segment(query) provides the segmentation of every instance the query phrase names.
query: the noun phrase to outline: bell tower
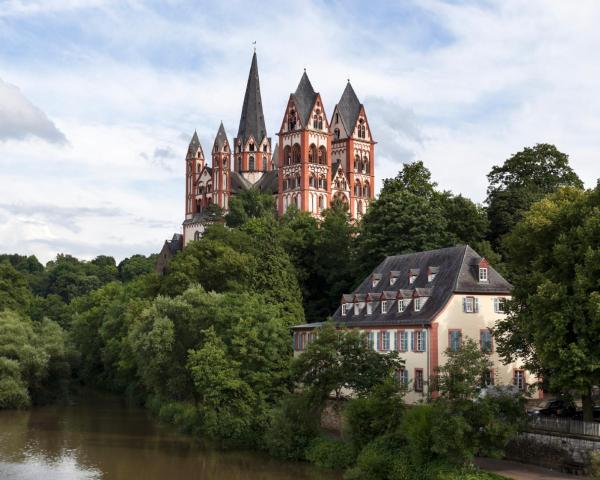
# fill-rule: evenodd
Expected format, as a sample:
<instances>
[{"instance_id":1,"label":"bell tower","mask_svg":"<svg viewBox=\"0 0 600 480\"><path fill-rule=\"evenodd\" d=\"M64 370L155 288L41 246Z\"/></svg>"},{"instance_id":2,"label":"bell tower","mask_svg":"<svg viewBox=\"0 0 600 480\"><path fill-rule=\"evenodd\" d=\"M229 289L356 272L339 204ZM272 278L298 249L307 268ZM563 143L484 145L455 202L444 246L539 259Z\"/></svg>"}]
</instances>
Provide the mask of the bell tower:
<instances>
[{"instance_id":1,"label":"bell tower","mask_svg":"<svg viewBox=\"0 0 600 480\"><path fill-rule=\"evenodd\" d=\"M212 176L213 202L221 208L226 210L228 207L230 191L230 176L231 150L222 121L215 139L212 152Z\"/></svg>"},{"instance_id":2,"label":"bell tower","mask_svg":"<svg viewBox=\"0 0 600 480\"><path fill-rule=\"evenodd\" d=\"M262 104L256 52L254 52L248 77L237 136L234 140L234 171L240 174L252 183L256 183L264 173L273 169L271 158L271 140L267 135Z\"/></svg>"},{"instance_id":3,"label":"bell tower","mask_svg":"<svg viewBox=\"0 0 600 480\"><path fill-rule=\"evenodd\" d=\"M308 212L319 218L322 211L329 207L331 195L331 136L328 122L320 94L315 92L305 70L295 92L290 95L279 134L279 165L278 210L280 215L284 213L290 205L296 205L299 210Z\"/></svg>"},{"instance_id":4,"label":"bell tower","mask_svg":"<svg viewBox=\"0 0 600 480\"><path fill-rule=\"evenodd\" d=\"M195 197L196 195L196 185L200 174L205 164L204 154L195 130L190 142L186 156L186 199L185 218L190 219L197 210Z\"/></svg>"}]
</instances>

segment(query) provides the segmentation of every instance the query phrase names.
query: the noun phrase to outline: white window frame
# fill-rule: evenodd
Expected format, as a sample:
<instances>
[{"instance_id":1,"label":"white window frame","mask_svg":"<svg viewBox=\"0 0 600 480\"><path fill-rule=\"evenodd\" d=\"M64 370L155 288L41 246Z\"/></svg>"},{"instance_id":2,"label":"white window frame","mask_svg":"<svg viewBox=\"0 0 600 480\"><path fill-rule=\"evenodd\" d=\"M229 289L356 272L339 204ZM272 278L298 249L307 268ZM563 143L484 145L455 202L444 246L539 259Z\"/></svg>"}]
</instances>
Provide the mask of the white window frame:
<instances>
[{"instance_id":1,"label":"white window frame","mask_svg":"<svg viewBox=\"0 0 600 480\"><path fill-rule=\"evenodd\" d=\"M417 275L413 274L409 274L409 284L413 285L417 278Z\"/></svg>"},{"instance_id":2,"label":"white window frame","mask_svg":"<svg viewBox=\"0 0 600 480\"><path fill-rule=\"evenodd\" d=\"M415 330L414 335L415 333L415 351L418 352L425 352L426 350L425 337L423 330Z\"/></svg>"},{"instance_id":3,"label":"white window frame","mask_svg":"<svg viewBox=\"0 0 600 480\"><path fill-rule=\"evenodd\" d=\"M359 302L354 302L354 307L353 305L354 311L354 315L358 315L360 312Z\"/></svg>"},{"instance_id":4,"label":"white window frame","mask_svg":"<svg viewBox=\"0 0 600 480\"><path fill-rule=\"evenodd\" d=\"M488 267L480 267L479 270L479 282L486 282L490 281L488 279Z\"/></svg>"},{"instance_id":5,"label":"white window frame","mask_svg":"<svg viewBox=\"0 0 600 480\"><path fill-rule=\"evenodd\" d=\"M367 315L371 315L373 310L372 302L371 301L367 301L369 302L366 302L366 313Z\"/></svg>"},{"instance_id":6,"label":"white window frame","mask_svg":"<svg viewBox=\"0 0 600 480\"><path fill-rule=\"evenodd\" d=\"M428 283L432 282L435 278L436 277L436 273L430 273L428 276Z\"/></svg>"},{"instance_id":7,"label":"white window frame","mask_svg":"<svg viewBox=\"0 0 600 480\"><path fill-rule=\"evenodd\" d=\"M399 301L398 299L398 313L401 313L405 311L407 306L408 305L404 303L404 299L400 299Z\"/></svg>"},{"instance_id":8,"label":"white window frame","mask_svg":"<svg viewBox=\"0 0 600 480\"><path fill-rule=\"evenodd\" d=\"M390 277L389 283L390 285L394 285L396 283L397 279L397 277Z\"/></svg>"},{"instance_id":9,"label":"white window frame","mask_svg":"<svg viewBox=\"0 0 600 480\"><path fill-rule=\"evenodd\" d=\"M390 332L388 331L382 331L380 332L381 338L381 351L389 351L390 349Z\"/></svg>"},{"instance_id":10,"label":"white window frame","mask_svg":"<svg viewBox=\"0 0 600 480\"><path fill-rule=\"evenodd\" d=\"M503 314L507 312L506 311L505 305L506 299L502 297L495 297L494 300L494 312Z\"/></svg>"},{"instance_id":11,"label":"white window frame","mask_svg":"<svg viewBox=\"0 0 600 480\"><path fill-rule=\"evenodd\" d=\"M388 304L387 300L382 300L381 303L381 312L382 314L386 314L388 310Z\"/></svg>"},{"instance_id":12,"label":"white window frame","mask_svg":"<svg viewBox=\"0 0 600 480\"><path fill-rule=\"evenodd\" d=\"M425 302L425 298L421 297L415 297L413 303L415 313L416 312L422 311L421 310Z\"/></svg>"},{"instance_id":13,"label":"white window frame","mask_svg":"<svg viewBox=\"0 0 600 480\"><path fill-rule=\"evenodd\" d=\"M341 308L341 314L342 316L346 316L347 314L347 305L346 303L342 303Z\"/></svg>"},{"instance_id":14,"label":"white window frame","mask_svg":"<svg viewBox=\"0 0 600 480\"><path fill-rule=\"evenodd\" d=\"M475 298L471 296L467 296L466 298L465 296L464 307L464 312L467 313L475 313Z\"/></svg>"},{"instance_id":15,"label":"white window frame","mask_svg":"<svg viewBox=\"0 0 600 480\"><path fill-rule=\"evenodd\" d=\"M397 331L398 335L396 336L397 342L396 347L396 351L403 352L408 352L409 350L409 338L408 331L404 330L399 330ZM403 347L405 346L406 348Z\"/></svg>"}]
</instances>

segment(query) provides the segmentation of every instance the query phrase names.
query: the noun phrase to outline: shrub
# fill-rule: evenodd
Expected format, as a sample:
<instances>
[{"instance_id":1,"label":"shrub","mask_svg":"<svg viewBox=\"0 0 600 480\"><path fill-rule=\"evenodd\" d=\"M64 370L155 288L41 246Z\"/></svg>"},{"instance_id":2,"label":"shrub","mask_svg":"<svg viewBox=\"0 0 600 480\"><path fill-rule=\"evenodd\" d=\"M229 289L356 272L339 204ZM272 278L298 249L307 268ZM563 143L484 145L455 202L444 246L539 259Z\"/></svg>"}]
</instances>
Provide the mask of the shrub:
<instances>
[{"instance_id":1,"label":"shrub","mask_svg":"<svg viewBox=\"0 0 600 480\"><path fill-rule=\"evenodd\" d=\"M398 435L386 435L378 438L366 446L360 453L353 468L349 469L344 476L345 480L408 480L419 477L414 477L411 463L405 451L402 447L403 443Z\"/></svg>"},{"instance_id":2,"label":"shrub","mask_svg":"<svg viewBox=\"0 0 600 480\"><path fill-rule=\"evenodd\" d=\"M4 357L0 357L0 409L16 409L25 408L30 405L30 398L26 386L22 381L18 362Z\"/></svg>"},{"instance_id":3,"label":"shrub","mask_svg":"<svg viewBox=\"0 0 600 480\"><path fill-rule=\"evenodd\" d=\"M376 387L372 394L366 397L358 398L349 401L344 411L344 415L346 428L344 433L349 439L357 454L367 444L380 436L397 429L401 423L404 406L402 397L399 393L396 385L390 381L380 386Z\"/></svg>"},{"instance_id":4,"label":"shrub","mask_svg":"<svg viewBox=\"0 0 600 480\"><path fill-rule=\"evenodd\" d=\"M321 436L314 439L310 444L306 451L306 459L320 467L341 470L349 467L354 462L355 458L353 447L349 443L335 439Z\"/></svg>"},{"instance_id":5,"label":"shrub","mask_svg":"<svg viewBox=\"0 0 600 480\"><path fill-rule=\"evenodd\" d=\"M411 461L414 465L424 465L432 460L432 448L434 441L432 437L432 429L435 418L435 413L433 405L420 405L409 408L405 413L402 423L401 429L405 436L408 444L407 451L410 457Z\"/></svg>"},{"instance_id":6,"label":"shrub","mask_svg":"<svg viewBox=\"0 0 600 480\"><path fill-rule=\"evenodd\" d=\"M311 441L319 435L320 409L313 404L309 396L305 395L289 394L281 399L278 405L272 410L269 425L264 434L265 446L272 456L283 459L296 460L305 459L305 452Z\"/></svg>"}]
</instances>

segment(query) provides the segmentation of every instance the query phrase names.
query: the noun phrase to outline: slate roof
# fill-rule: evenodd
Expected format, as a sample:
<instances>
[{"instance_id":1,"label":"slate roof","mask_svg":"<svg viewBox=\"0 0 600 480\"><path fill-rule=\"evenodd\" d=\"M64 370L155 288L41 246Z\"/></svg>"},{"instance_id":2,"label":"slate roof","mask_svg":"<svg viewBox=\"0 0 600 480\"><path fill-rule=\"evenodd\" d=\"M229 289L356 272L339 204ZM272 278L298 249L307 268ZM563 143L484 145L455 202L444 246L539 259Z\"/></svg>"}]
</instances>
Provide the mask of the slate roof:
<instances>
[{"instance_id":1,"label":"slate roof","mask_svg":"<svg viewBox=\"0 0 600 480\"><path fill-rule=\"evenodd\" d=\"M206 222L209 218L209 216L204 212L206 211L203 211L199 212L195 212L191 219L186 219L183 221L183 225L195 224L202 223L206 223Z\"/></svg>"},{"instance_id":2,"label":"slate roof","mask_svg":"<svg viewBox=\"0 0 600 480\"><path fill-rule=\"evenodd\" d=\"M242 140L244 145L250 136L254 138L256 142L261 142L266 135L266 129L262 105L256 51L253 55L246 88L239 126L237 138Z\"/></svg>"},{"instance_id":3,"label":"slate roof","mask_svg":"<svg viewBox=\"0 0 600 480\"><path fill-rule=\"evenodd\" d=\"M278 167L279 147L277 142L274 149L272 152L272 158L271 158L274 168L275 169L279 168Z\"/></svg>"},{"instance_id":4,"label":"slate roof","mask_svg":"<svg viewBox=\"0 0 600 480\"><path fill-rule=\"evenodd\" d=\"M278 192L278 171L276 170L265 172L262 176L256 183L254 186L256 188L262 193L274 194Z\"/></svg>"},{"instance_id":5,"label":"slate roof","mask_svg":"<svg viewBox=\"0 0 600 480\"><path fill-rule=\"evenodd\" d=\"M317 98L317 94L314 90L305 70L295 92L292 96L297 107L301 122L303 127L307 127L310 114Z\"/></svg>"},{"instance_id":6,"label":"slate roof","mask_svg":"<svg viewBox=\"0 0 600 480\"><path fill-rule=\"evenodd\" d=\"M203 155L202 148L197 134L196 130L195 130L188 147L188 154L193 153L199 148L202 153L202 157Z\"/></svg>"},{"instance_id":7,"label":"slate roof","mask_svg":"<svg viewBox=\"0 0 600 480\"><path fill-rule=\"evenodd\" d=\"M354 315L353 308L349 308L345 316L341 316L341 305L331 317L337 324L357 327L396 325L428 325L444 307L454 293L487 294L509 295L512 287L503 277L490 266L488 272L488 282L478 282L478 265L482 257L469 246L457 246L442 249L388 257L376 267L372 274L367 277L352 294L347 294L342 297L346 303L350 303L349 298L365 301L368 293L371 298L383 295L388 301L388 313L382 314L379 300L374 300L372 314L366 315L366 308L362 308L359 314ZM397 303L399 298L410 299L419 296L427 299L419 312L414 311L412 303L402 312L398 312ZM429 267L437 267L436 277L429 283L428 277ZM409 272L419 272L413 284L409 284ZM396 277L395 283L390 284L390 276ZM396 298L390 300L391 292L395 293ZM379 279L374 287L373 279Z\"/></svg>"},{"instance_id":8,"label":"slate roof","mask_svg":"<svg viewBox=\"0 0 600 480\"><path fill-rule=\"evenodd\" d=\"M228 141L226 133L222 122L221 122L214 142L214 146L216 146L218 151L221 151L223 147Z\"/></svg>"},{"instance_id":9,"label":"slate roof","mask_svg":"<svg viewBox=\"0 0 600 480\"><path fill-rule=\"evenodd\" d=\"M349 81L348 82L337 105L338 110L348 134L351 134L357 121L361 106L361 104L354 90Z\"/></svg>"},{"instance_id":10,"label":"slate roof","mask_svg":"<svg viewBox=\"0 0 600 480\"><path fill-rule=\"evenodd\" d=\"M252 185L249 181L244 178L241 174L237 172L232 170L230 172L231 186L231 190L233 194L238 193L242 191L250 189Z\"/></svg>"}]
</instances>

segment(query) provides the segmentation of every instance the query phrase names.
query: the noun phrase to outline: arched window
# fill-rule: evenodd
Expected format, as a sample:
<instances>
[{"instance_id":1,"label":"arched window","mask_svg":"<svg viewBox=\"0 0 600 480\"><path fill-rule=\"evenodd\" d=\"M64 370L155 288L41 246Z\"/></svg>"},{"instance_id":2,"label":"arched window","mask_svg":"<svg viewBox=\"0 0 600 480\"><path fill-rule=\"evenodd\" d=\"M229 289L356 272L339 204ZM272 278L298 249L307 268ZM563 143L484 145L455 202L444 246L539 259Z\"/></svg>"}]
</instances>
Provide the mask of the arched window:
<instances>
[{"instance_id":1,"label":"arched window","mask_svg":"<svg viewBox=\"0 0 600 480\"><path fill-rule=\"evenodd\" d=\"M198 241L199 239L200 241L201 235L200 231L196 231L194 234L194 240Z\"/></svg>"},{"instance_id":2,"label":"arched window","mask_svg":"<svg viewBox=\"0 0 600 480\"><path fill-rule=\"evenodd\" d=\"M356 173L360 171L361 167L361 164L360 157L357 153L355 156L354 172L355 171Z\"/></svg>"},{"instance_id":3,"label":"arched window","mask_svg":"<svg viewBox=\"0 0 600 480\"><path fill-rule=\"evenodd\" d=\"M262 161L262 169L263 171L267 171L267 157L265 156L263 156Z\"/></svg>"},{"instance_id":4,"label":"arched window","mask_svg":"<svg viewBox=\"0 0 600 480\"><path fill-rule=\"evenodd\" d=\"M255 147L255 144L252 142L250 142L249 146L249 150L252 151L254 151Z\"/></svg>"},{"instance_id":5,"label":"arched window","mask_svg":"<svg viewBox=\"0 0 600 480\"><path fill-rule=\"evenodd\" d=\"M318 118L318 128L322 130L323 128L323 118L324 117L320 116Z\"/></svg>"},{"instance_id":6,"label":"arched window","mask_svg":"<svg viewBox=\"0 0 600 480\"><path fill-rule=\"evenodd\" d=\"M318 119L317 115L314 115L313 120L313 126L314 128L318 128Z\"/></svg>"},{"instance_id":7,"label":"arched window","mask_svg":"<svg viewBox=\"0 0 600 480\"><path fill-rule=\"evenodd\" d=\"M309 186L314 188L315 186L315 179L314 175L311 174L309 178Z\"/></svg>"},{"instance_id":8,"label":"arched window","mask_svg":"<svg viewBox=\"0 0 600 480\"><path fill-rule=\"evenodd\" d=\"M309 163L316 163L317 159L317 149L315 145L313 144L311 144L309 148Z\"/></svg>"},{"instance_id":9,"label":"arched window","mask_svg":"<svg viewBox=\"0 0 600 480\"><path fill-rule=\"evenodd\" d=\"M318 162L319 164L323 164L323 165L327 164L327 155L326 148L325 146L321 146L320 148L319 146Z\"/></svg>"},{"instance_id":10,"label":"arched window","mask_svg":"<svg viewBox=\"0 0 600 480\"><path fill-rule=\"evenodd\" d=\"M323 195L319 195L318 200L318 206L319 210L322 210L324 207L324 199Z\"/></svg>"},{"instance_id":11,"label":"arched window","mask_svg":"<svg viewBox=\"0 0 600 480\"><path fill-rule=\"evenodd\" d=\"M242 171L242 158L240 155L237 159L237 171L240 172Z\"/></svg>"},{"instance_id":12,"label":"arched window","mask_svg":"<svg viewBox=\"0 0 600 480\"><path fill-rule=\"evenodd\" d=\"M255 157L252 155L250 155L249 158L249 169L250 171L254 171L255 163Z\"/></svg>"},{"instance_id":13,"label":"arched window","mask_svg":"<svg viewBox=\"0 0 600 480\"><path fill-rule=\"evenodd\" d=\"M291 165L292 159L291 152L291 148L290 146L286 146L284 149L284 164L287 165Z\"/></svg>"},{"instance_id":14,"label":"arched window","mask_svg":"<svg viewBox=\"0 0 600 480\"><path fill-rule=\"evenodd\" d=\"M268 147L267 144L264 144L263 147L263 152L267 152Z\"/></svg>"},{"instance_id":15,"label":"arched window","mask_svg":"<svg viewBox=\"0 0 600 480\"><path fill-rule=\"evenodd\" d=\"M294 144L292 148L292 163L295 164L300 163L300 145L298 144Z\"/></svg>"},{"instance_id":16,"label":"arched window","mask_svg":"<svg viewBox=\"0 0 600 480\"><path fill-rule=\"evenodd\" d=\"M296 126L296 113L294 109L291 109L288 116L288 130L293 131L291 130L295 130Z\"/></svg>"},{"instance_id":17,"label":"arched window","mask_svg":"<svg viewBox=\"0 0 600 480\"><path fill-rule=\"evenodd\" d=\"M335 122L336 124L339 123L339 113L336 112L335 118Z\"/></svg>"},{"instance_id":18,"label":"arched window","mask_svg":"<svg viewBox=\"0 0 600 480\"><path fill-rule=\"evenodd\" d=\"M336 140L340 138L340 132L339 128L336 128L334 131L334 135Z\"/></svg>"},{"instance_id":19,"label":"arched window","mask_svg":"<svg viewBox=\"0 0 600 480\"><path fill-rule=\"evenodd\" d=\"M361 184L358 180L355 184L354 193L356 197L360 197L362 192Z\"/></svg>"},{"instance_id":20,"label":"arched window","mask_svg":"<svg viewBox=\"0 0 600 480\"><path fill-rule=\"evenodd\" d=\"M369 198L370 194L370 187L368 182L366 182L363 188L363 196L367 198Z\"/></svg>"},{"instance_id":21,"label":"arched window","mask_svg":"<svg viewBox=\"0 0 600 480\"><path fill-rule=\"evenodd\" d=\"M300 188L301 184L301 182L300 175L297 175L296 178L296 188Z\"/></svg>"},{"instance_id":22,"label":"arched window","mask_svg":"<svg viewBox=\"0 0 600 480\"><path fill-rule=\"evenodd\" d=\"M369 173L369 160L368 156L364 156L363 159L362 169L363 173Z\"/></svg>"}]
</instances>

